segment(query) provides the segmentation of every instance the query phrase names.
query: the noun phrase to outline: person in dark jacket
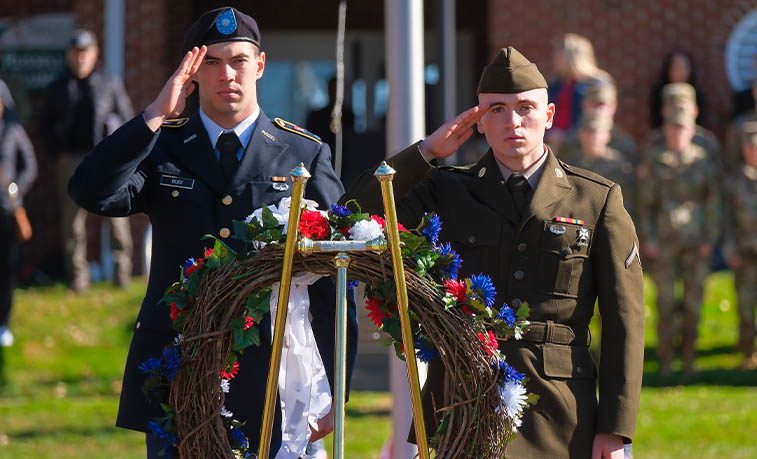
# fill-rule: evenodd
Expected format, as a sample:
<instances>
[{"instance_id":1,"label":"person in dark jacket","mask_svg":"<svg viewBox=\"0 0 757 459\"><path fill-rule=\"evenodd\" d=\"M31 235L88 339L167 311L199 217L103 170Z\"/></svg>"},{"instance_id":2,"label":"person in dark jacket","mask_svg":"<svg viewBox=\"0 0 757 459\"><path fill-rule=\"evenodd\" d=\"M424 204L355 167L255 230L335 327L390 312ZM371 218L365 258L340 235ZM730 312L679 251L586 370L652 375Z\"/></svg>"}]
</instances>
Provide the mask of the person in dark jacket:
<instances>
[{"instance_id":1,"label":"person in dark jacket","mask_svg":"<svg viewBox=\"0 0 757 459\"><path fill-rule=\"evenodd\" d=\"M158 303L167 287L179 280L179 271L185 260L199 255L213 243L201 239L205 234L214 234L234 249L241 249L240 241L230 238L233 220L243 220L256 209L292 195L290 172L302 162L311 174L304 197L318 202L322 210L338 200L344 189L332 169L330 148L307 131L277 118L272 122L258 106L257 81L264 73L266 56L260 49L260 34L255 20L233 8L221 8L203 13L190 30L185 41L185 58L154 101L143 111L97 145L76 170L68 188L73 199L88 211L107 216L124 216L145 212L151 219L153 252L147 291L134 327L134 335L127 360L117 426L146 432L148 419L163 416L160 406L150 404L141 391L145 378L138 368L146 359L160 355L163 348L174 339L167 305ZM224 403L237 419L246 423L242 429L255 450L259 442L268 367L271 353L271 317L267 313L259 325L261 345L247 348L239 359L239 373L232 381ZM321 279L309 288L313 332L330 382L333 387L334 357L335 285L328 279ZM347 371L349 382L357 347L357 322L354 301L349 305ZM185 110L186 97L198 88L200 109L187 119L167 120ZM282 437L279 412L275 418L270 457L277 453ZM163 442L149 432L146 437L148 457L157 457ZM325 435L330 430L328 415L314 429L311 440Z\"/></svg>"},{"instance_id":2,"label":"person in dark jacket","mask_svg":"<svg viewBox=\"0 0 757 459\"><path fill-rule=\"evenodd\" d=\"M69 179L85 154L123 122L133 116L132 106L120 79L103 73L95 69L99 54L99 50L94 33L84 29L75 31L67 51L68 68L61 76L50 84L46 91L44 108L40 118L41 122L40 131L48 153L56 157L61 215L61 232L65 253L65 271L73 291L83 291L89 288L89 266L87 260L86 211L75 205L68 196L66 187ZM129 220L125 218L110 219L112 253L115 265L115 282L119 285L126 285L130 282L132 267L132 242Z\"/></svg>"},{"instance_id":3,"label":"person in dark jacket","mask_svg":"<svg viewBox=\"0 0 757 459\"><path fill-rule=\"evenodd\" d=\"M37 176L37 165L33 147L23 127L5 109L0 95L0 242L0 302L0 346L11 346L15 340L9 328L9 323L15 285L18 259L18 243L15 210L23 205L23 196L27 194Z\"/></svg>"}]
</instances>

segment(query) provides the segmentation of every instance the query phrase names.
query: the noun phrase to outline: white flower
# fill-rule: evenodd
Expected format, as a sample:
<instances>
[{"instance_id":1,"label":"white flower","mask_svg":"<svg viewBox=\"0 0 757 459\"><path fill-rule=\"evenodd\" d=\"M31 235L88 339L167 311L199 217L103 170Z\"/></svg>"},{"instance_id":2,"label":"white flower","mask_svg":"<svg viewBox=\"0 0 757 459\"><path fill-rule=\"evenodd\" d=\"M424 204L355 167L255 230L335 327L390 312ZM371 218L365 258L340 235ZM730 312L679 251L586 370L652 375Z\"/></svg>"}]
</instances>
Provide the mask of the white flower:
<instances>
[{"instance_id":1,"label":"white flower","mask_svg":"<svg viewBox=\"0 0 757 459\"><path fill-rule=\"evenodd\" d=\"M182 343L184 338L182 334L178 334L174 339L174 345L178 346L178 345Z\"/></svg>"},{"instance_id":2,"label":"white flower","mask_svg":"<svg viewBox=\"0 0 757 459\"><path fill-rule=\"evenodd\" d=\"M526 388L518 381L509 381L500 387L500 393L504 403L504 407L507 415L511 420L517 419L527 404L526 397Z\"/></svg>"},{"instance_id":3,"label":"white flower","mask_svg":"<svg viewBox=\"0 0 757 459\"><path fill-rule=\"evenodd\" d=\"M226 417L229 418L233 417L233 413L225 408L225 406L222 406L220 413L222 417Z\"/></svg>"},{"instance_id":4,"label":"white flower","mask_svg":"<svg viewBox=\"0 0 757 459\"><path fill-rule=\"evenodd\" d=\"M349 231L352 240L365 241L374 239L381 236L383 232L381 225L377 222L373 220L361 220L356 223Z\"/></svg>"},{"instance_id":5,"label":"white flower","mask_svg":"<svg viewBox=\"0 0 757 459\"><path fill-rule=\"evenodd\" d=\"M224 378L222 379L221 380L221 389L223 393L229 393L229 380Z\"/></svg>"}]
</instances>

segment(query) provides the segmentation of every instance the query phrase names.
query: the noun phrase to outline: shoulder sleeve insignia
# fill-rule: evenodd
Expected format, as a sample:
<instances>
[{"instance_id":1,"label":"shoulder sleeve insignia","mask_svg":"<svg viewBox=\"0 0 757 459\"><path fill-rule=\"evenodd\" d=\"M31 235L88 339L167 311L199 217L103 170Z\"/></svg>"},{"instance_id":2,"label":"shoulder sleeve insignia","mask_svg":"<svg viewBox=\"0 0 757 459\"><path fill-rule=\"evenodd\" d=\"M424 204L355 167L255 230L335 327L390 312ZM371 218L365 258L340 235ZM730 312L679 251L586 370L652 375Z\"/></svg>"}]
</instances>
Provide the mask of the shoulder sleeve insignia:
<instances>
[{"instance_id":1,"label":"shoulder sleeve insignia","mask_svg":"<svg viewBox=\"0 0 757 459\"><path fill-rule=\"evenodd\" d=\"M316 135L293 123L284 120L280 118L276 117L274 120L275 125L282 129L299 135L314 141L320 145L322 142L320 138Z\"/></svg>"},{"instance_id":2,"label":"shoulder sleeve insignia","mask_svg":"<svg viewBox=\"0 0 757 459\"><path fill-rule=\"evenodd\" d=\"M160 126L162 127L175 128L180 127L184 125L188 122L189 118L179 118L177 119L168 119Z\"/></svg>"}]
</instances>

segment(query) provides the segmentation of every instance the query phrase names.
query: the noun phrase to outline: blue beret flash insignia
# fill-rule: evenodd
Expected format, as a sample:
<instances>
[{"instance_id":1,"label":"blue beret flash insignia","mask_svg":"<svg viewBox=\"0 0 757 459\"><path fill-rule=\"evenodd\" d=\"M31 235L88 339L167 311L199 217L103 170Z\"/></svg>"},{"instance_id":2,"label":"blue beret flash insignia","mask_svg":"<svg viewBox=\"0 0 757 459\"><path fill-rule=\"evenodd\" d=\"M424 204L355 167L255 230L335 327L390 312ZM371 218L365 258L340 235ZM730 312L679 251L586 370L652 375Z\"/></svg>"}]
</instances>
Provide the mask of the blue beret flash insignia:
<instances>
[{"instance_id":1,"label":"blue beret flash insignia","mask_svg":"<svg viewBox=\"0 0 757 459\"><path fill-rule=\"evenodd\" d=\"M237 22L233 10L230 8L224 12L215 19L215 25L219 33L225 35L229 35L237 30Z\"/></svg>"}]
</instances>

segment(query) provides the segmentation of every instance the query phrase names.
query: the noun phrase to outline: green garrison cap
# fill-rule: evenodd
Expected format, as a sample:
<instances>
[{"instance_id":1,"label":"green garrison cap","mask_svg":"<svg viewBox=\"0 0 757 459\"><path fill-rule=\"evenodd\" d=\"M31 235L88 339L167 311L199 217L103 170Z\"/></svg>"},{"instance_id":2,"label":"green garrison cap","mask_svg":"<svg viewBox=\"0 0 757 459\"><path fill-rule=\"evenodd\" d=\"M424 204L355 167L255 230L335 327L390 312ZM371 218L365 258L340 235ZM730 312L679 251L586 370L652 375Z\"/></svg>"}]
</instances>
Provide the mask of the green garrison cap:
<instances>
[{"instance_id":1,"label":"green garrison cap","mask_svg":"<svg viewBox=\"0 0 757 459\"><path fill-rule=\"evenodd\" d=\"M680 82L678 83L671 83L664 86L662 90L662 100L664 104L688 103L696 103L696 92L693 86L687 83Z\"/></svg>"},{"instance_id":2,"label":"green garrison cap","mask_svg":"<svg viewBox=\"0 0 757 459\"><path fill-rule=\"evenodd\" d=\"M481 76L476 94L487 93L496 93L513 94L539 88L548 88L547 82L535 64L531 62L513 47L507 47L499 50L494 58L485 68Z\"/></svg>"}]
</instances>

